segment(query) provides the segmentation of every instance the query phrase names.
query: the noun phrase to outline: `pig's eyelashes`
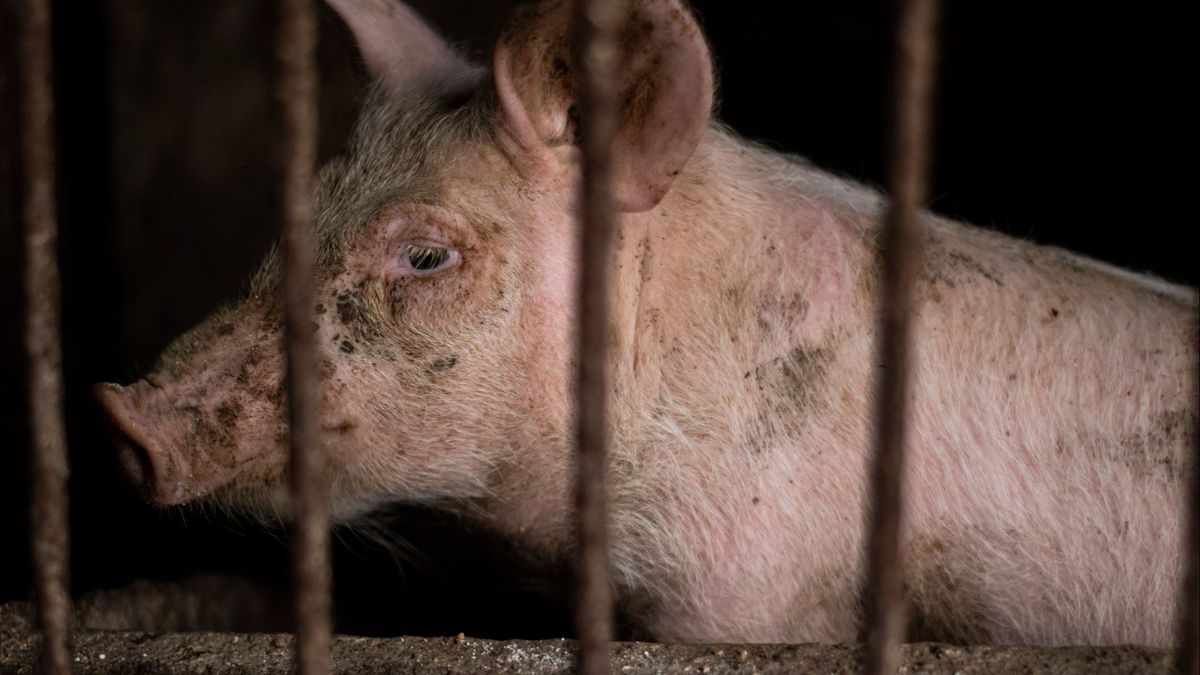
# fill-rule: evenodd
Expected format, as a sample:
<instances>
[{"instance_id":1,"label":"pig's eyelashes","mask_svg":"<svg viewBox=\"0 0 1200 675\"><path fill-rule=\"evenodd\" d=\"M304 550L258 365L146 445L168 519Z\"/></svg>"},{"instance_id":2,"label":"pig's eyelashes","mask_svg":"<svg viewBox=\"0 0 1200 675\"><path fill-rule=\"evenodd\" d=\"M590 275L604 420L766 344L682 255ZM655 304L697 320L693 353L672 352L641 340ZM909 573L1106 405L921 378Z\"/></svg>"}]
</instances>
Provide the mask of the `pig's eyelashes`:
<instances>
[{"instance_id":1,"label":"pig's eyelashes","mask_svg":"<svg viewBox=\"0 0 1200 675\"><path fill-rule=\"evenodd\" d=\"M459 261L459 251L436 246L414 243L408 243L402 247L400 264L403 271L416 276L424 276L436 273L452 266Z\"/></svg>"},{"instance_id":2,"label":"pig's eyelashes","mask_svg":"<svg viewBox=\"0 0 1200 675\"><path fill-rule=\"evenodd\" d=\"M445 249L409 244L405 250L405 255L411 267L417 271L433 271L439 268L449 260L449 252Z\"/></svg>"}]
</instances>

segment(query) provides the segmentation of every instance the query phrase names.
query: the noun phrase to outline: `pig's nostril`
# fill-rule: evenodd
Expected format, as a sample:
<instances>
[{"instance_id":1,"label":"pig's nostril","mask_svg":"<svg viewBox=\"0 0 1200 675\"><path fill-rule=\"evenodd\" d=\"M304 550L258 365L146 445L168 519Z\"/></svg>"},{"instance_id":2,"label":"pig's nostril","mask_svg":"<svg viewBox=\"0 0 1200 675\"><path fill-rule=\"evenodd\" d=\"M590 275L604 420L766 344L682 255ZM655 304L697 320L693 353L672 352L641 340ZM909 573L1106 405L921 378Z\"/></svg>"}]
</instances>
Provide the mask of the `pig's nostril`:
<instances>
[{"instance_id":1,"label":"pig's nostril","mask_svg":"<svg viewBox=\"0 0 1200 675\"><path fill-rule=\"evenodd\" d=\"M145 495L149 496L154 494L155 488L155 474L152 461L149 452L118 428L114 432L115 436L114 441L117 450L118 460L133 484Z\"/></svg>"},{"instance_id":2,"label":"pig's nostril","mask_svg":"<svg viewBox=\"0 0 1200 675\"><path fill-rule=\"evenodd\" d=\"M95 386L95 394L105 412L113 434L113 439L119 463L130 480L146 499L155 500L158 483L158 478L153 452L148 446L140 429L139 418L130 408L125 390L115 385L103 384Z\"/></svg>"}]
</instances>

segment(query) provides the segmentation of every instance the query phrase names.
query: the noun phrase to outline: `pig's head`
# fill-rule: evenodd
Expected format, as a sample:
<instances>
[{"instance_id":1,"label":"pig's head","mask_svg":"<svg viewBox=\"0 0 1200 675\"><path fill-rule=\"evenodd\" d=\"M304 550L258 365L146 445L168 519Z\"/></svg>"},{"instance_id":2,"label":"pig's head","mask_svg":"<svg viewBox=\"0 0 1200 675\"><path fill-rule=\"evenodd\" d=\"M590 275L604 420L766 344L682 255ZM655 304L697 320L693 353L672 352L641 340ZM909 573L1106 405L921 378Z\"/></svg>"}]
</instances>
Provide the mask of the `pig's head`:
<instances>
[{"instance_id":1,"label":"pig's head","mask_svg":"<svg viewBox=\"0 0 1200 675\"><path fill-rule=\"evenodd\" d=\"M492 71L468 64L405 7L387 0L330 0L350 27L377 84L365 104L349 153L322 168L316 199L319 246L315 316L322 365L321 420L334 515L343 521L383 503L489 499L512 503L503 518L521 530L544 517L543 509L565 515L570 478L572 321L575 287L574 215L579 174L570 2L548 2L525 8L506 26L495 49ZM97 385L98 397L119 431L121 463L151 502L166 506L203 498L269 517L287 512L287 445L278 259L270 254L251 284L248 297L208 319L168 347L152 375L129 386ZM660 204L709 123L713 81L707 47L693 20L677 0L642 0L625 4L614 190L621 211L642 215Z\"/></svg>"}]
</instances>

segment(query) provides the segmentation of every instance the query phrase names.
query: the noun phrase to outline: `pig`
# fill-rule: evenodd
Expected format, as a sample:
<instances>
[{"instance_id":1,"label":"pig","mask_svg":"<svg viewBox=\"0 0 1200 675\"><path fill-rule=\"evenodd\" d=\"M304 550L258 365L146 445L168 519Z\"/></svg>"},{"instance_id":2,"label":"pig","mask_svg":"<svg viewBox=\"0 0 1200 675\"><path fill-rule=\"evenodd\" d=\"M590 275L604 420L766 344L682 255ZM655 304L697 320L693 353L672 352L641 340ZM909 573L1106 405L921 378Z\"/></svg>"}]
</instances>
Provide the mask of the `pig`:
<instances>
[{"instance_id":1,"label":"pig","mask_svg":"<svg viewBox=\"0 0 1200 675\"><path fill-rule=\"evenodd\" d=\"M667 642L836 642L857 640L863 618L864 530L871 449L883 198L870 189L743 139L713 118L714 74L706 40L682 0L629 0L622 4L613 197L621 218L612 257L611 453L609 460L611 582L624 615L648 637ZM570 2L550 0L517 9L497 40L489 69L464 59L406 6L389 0L329 0L350 28L373 81L347 152L321 168L315 195L318 242L314 317L321 356L320 431L334 521L349 524L390 503L421 504L460 513L546 561L573 556L574 327L580 171ZM999 644L1170 644L1184 559L1182 506L1196 438L1197 292L1184 287L926 213L928 230L914 306L916 348L902 538L909 638ZM269 521L289 517L278 254L271 253L244 296L170 344L149 376L128 386L97 384L97 397L120 434L119 461L148 500L159 507L198 502Z\"/></svg>"}]
</instances>

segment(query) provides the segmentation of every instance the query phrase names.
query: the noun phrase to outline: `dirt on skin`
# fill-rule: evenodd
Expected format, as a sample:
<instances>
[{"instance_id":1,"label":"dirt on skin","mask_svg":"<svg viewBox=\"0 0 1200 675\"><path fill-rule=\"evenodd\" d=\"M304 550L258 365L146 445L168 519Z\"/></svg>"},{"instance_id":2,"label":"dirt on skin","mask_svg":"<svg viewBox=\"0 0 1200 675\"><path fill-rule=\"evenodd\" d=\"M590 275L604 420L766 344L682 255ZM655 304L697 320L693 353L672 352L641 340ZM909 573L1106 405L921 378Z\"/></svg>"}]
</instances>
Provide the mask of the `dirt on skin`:
<instances>
[{"instance_id":1,"label":"dirt on skin","mask_svg":"<svg viewBox=\"0 0 1200 675\"><path fill-rule=\"evenodd\" d=\"M278 633L148 632L112 631L81 628L73 636L73 666L76 673L292 673L292 636ZM336 637L333 646L334 671L348 673L570 673L574 665L576 644L569 640L497 641L460 636L441 638L386 638ZM1172 651L1130 646L1091 648L968 647L923 643L904 645L900 673L1040 673L1073 674L1174 672ZM858 645L675 645L623 642L611 646L611 672L618 673L858 673L861 651ZM31 628L28 603L0 604L0 673L36 673L37 637Z\"/></svg>"}]
</instances>

